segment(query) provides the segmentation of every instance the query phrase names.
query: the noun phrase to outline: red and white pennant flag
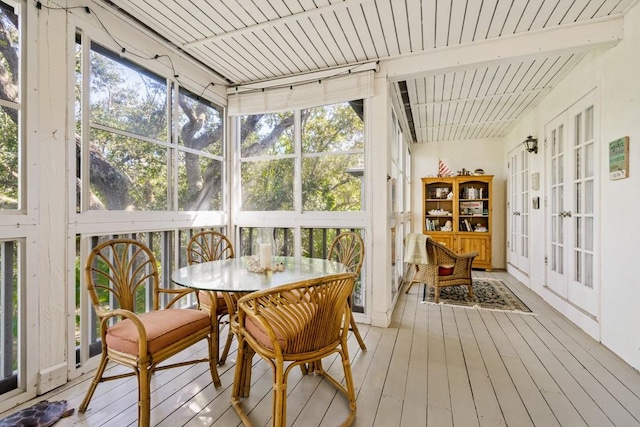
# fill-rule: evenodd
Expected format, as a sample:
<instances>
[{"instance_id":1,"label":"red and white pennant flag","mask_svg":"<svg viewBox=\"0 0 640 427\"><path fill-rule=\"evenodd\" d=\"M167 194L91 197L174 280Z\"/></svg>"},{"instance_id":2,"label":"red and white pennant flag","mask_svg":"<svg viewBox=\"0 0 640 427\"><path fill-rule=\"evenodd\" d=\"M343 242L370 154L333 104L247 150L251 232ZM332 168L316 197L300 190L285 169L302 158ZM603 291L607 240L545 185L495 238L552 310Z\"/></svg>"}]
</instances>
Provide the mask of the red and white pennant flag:
<instances>
[{"instance_id":1,"label":"red and white pennant flag","mask_svg":"<svg viewBox=\"0 0 640 427\"><path fill-rule=\"evenodd\" d=\"M446 165L442 160L439 160L438 169L438 177L444 177L451 176L452 172Z\"/></svg>"}]
</instances>

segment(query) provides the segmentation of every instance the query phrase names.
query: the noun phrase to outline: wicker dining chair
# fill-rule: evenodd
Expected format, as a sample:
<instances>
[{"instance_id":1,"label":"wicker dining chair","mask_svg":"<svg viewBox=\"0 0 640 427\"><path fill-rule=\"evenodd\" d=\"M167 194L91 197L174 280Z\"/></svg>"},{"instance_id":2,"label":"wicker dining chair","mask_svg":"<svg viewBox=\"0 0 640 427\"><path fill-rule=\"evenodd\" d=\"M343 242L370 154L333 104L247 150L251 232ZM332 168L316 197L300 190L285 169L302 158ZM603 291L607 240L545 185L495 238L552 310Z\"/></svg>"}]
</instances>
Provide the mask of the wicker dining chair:
<instances>
[{"instance_id":1,"label":"wicker dining chair","mask_svg":"<svg viewBox=\"0 0 640 427\"><path fill-rule=\"evenodd\" d=\"M317 371L347 397L350 409L349 417L342 425L351 425L356 416L356 399L347 344L348 329L343 324L348 321L350 309L348 303L355 281L355 273L341 273L320 278L312 279L248 294L238 300L238 353L233 384L231 402L245 426L250 426L251 422L242 406L240 398L249 396L253 354L257 354L269 363L274 373L272 426L285 427L286 420L287 376L293 367L313 362L335 353L339 353L344 371L345 387L325 370Z\"/></svg>"},{"instance_id":2,"label":"wicker dining chair","mask_svg":"<svg viewBox=\"0 0 640 427\"><path fill-rule=\"evenodd\" d=\"M328 254L328 259L339 262L347 267L348 271L356 274L356 278L360 276L360 273L364 260L365 251L363 239L360 235L354 232L342 232L335 237L330 247ZM350 317L349 321L350 329L355 336L362 350L366 350L366 346L355 321L352 311L350 311ZM351 308L352 306L353 298L351 294L348 301Z\"/></svg>"},{"instance_id":3,"label":"wicker dining chair","mask_svg":"<svg viewBox=\"0 0 640 427\"><path fill-rule=\"evenodd\" d=\"M150 398L151 376L154 371L207 361L213 382L217 388L221 385L216 366L213 335L215 331L211 313L196 309L177 308L179 300L195 292L188 289L164 289L159 286L158 266L153 254L144 243L130 239L114 239L99 244L91 251L85 265L84 274L87 290L99 322L102 356L97 370L78 412L85 412L98 384L102 382L135 375L138 383L138 426L150 426ZM160 363L202 340L208 340L208 358L191 360L159 366ZM129 367L134 372L118 375L104 376L105 369L110 361ZM150 311L146 311L142 295L152 295L152 307ZM160 301L167 303L160 309Z\"/></svg>"},{"instance_id":4,"label":"wicker dining chair","mask_svg":"<svg viewBox=\"0 0 640 427\"><path fill-rule=\"evenodd\" d=\"M428 260L427 264L417 264L414 276L409 282L409 286L414 283L425 283L425 295L424 299L426 299L427 286L434 287L435 293L434 301L439 304L440 296L440 290L442 287L462 285L467 286L469 297L473 297L472 265L474 258L478 256L478 252L472 252L461 254L457 254L441 244L430 238L426 242L427 256Z\"/></svg>"},{"instance_id":5,"label":"wicker dining chair","mask_svg":"<svg viewBox=\"0 0 640 427\"><path fill-rule=\"evenodd\" d=\"M222 233L215 231L202 231L192 236L187 245L187 261L189 265L218 260L234 258L235 254L233 246L229 239ZM220 326L229 325L229 312L235 313L235 307L229 310L223 293L219 292L215 293L202 290L198 292L198 299L200 307L206 311L211 311L215 313L217 321L215 326L216 354L218 364L224 364L228 355L234 334L229 330L222 354L219 354L219 346ZM232 295L225 296L232 301L236 298ZM215 299L211 297L215 295Z\"/></svg>"}]
</instances>

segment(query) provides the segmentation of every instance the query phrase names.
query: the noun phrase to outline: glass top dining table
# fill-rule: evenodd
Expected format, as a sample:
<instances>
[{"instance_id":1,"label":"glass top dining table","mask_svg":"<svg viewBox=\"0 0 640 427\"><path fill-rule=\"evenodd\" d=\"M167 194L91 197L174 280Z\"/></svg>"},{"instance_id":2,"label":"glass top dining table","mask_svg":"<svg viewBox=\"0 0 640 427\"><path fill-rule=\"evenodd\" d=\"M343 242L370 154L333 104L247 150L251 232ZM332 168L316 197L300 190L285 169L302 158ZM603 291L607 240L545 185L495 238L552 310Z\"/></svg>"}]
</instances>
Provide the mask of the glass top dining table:
<instances>
[{"instance_id":1,"label":"glass top dining table","mask_svg":"<svg viewBox=\"0 0 640 427\"><path fill-rule=\"evenodd\" d=\"M171 278L174 283L190 288L208 291L231 292L253 292L306 280L347 272L346 266L337 262L324 259L300 257L279 257L274 257L274 264L284 263L284 271L254 272L248 270L249 263L246 257L226 259L196 264L180 268L173 273Z\"/></svg>"}]
</instances>

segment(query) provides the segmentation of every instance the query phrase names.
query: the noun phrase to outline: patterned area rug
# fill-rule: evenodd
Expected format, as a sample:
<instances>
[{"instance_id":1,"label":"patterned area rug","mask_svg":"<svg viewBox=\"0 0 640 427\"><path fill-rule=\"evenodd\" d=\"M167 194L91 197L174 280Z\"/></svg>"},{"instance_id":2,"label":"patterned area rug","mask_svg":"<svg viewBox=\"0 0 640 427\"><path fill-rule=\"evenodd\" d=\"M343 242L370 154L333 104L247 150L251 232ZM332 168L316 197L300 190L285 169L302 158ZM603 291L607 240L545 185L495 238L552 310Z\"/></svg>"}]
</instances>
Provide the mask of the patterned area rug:
<instances>
[{"instance_id":1,"label":"patterned area rug","mask_svg":"<svg viewBox=\"0 0 640 427\"><path fill-rule=\"evenodd\" d=\"M504 283L498 280L488 279L474 279L473 284L473 288L474 296L470 298L466 286L453 286L441 288L440 293L440 304L473 308L479 308L493 310L501 310L530 313L531 311ZM422 303L431 303L435 304L434 300L435 290L433 287L427 287L426 301L424 297Z\"/></svg>"}]
</instances>

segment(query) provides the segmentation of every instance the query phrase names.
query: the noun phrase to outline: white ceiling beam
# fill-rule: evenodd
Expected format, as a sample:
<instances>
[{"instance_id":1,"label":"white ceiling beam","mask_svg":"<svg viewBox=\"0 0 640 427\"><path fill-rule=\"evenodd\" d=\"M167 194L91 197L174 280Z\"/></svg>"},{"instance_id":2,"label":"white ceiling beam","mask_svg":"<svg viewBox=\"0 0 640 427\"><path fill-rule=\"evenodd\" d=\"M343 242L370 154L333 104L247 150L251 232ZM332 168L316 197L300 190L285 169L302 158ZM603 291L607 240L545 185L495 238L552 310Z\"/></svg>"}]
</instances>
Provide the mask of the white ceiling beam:
<instances>
[{"instance_id":1,"label":"white ceiling beam","mask_svg":"<svg viewBox=\"0 0 640 427\"><path fill-rule=\"evenodd\" d=\"M518 116L517 118L501 120L488 121L472 122L463 122L441 125L437 125L416 127L416 129L438 129L454 127L465 127L482 125L489 124L497 124L508 123L516 121L520 119Z\"/></svg>"},{"instance_id":2,"label":"white ceiling beam","mask_svg":"<svg viewBox=\"0 0 640 427\"><path fill-rule=\"evenodd\" d=\"M219 34L196 40L183 44L183 48L187 49L193 47L227 38L233 37L247 33L253 33L260 30L266 29L270 29L278 25L284 25L290 22L298 21L305 18L308 18L326 13L334 12L357 5L369 2L370 0L344 0L343 2L331 4L295 14L249 26Z\"/></svg>"},{"instance_id":3,"label":"white ceiling beam","mask_svg":"<svg viewBox=\"0 0 640 427\"><path fill-rule=\"evenodd\" d=\"M429 106L446 105L466 102L471 101L490 99L506 97L514 95L524 95L541 93L545 94L553 89L549 87L544 88L518 91L516 92L508 92L491 95L479 96L466 98L462 98L449 100L437 101L421 103L412 103L410 107L420 107Z\"/></svg>"},{"instance_id":4,"label":"white ceiling beam","mask_svg":"<svg viewBox=\"0 0 640 427\"><path fill-rule=\"evenodd\" d=\"M411 78L422 77L426 74L432 74L469 67L477 68L480 63L504 63L511 62L515 59L530 58L583 52L601 47L610 47L615 45L623 38L624 32L623 24L625 19L620 15L585 22L581 22L548 29L543 29L434 50L412 54L407 54L384 60L380 63L381 73L386 75L392 82Z\"/></svg>"}]
</instances>

